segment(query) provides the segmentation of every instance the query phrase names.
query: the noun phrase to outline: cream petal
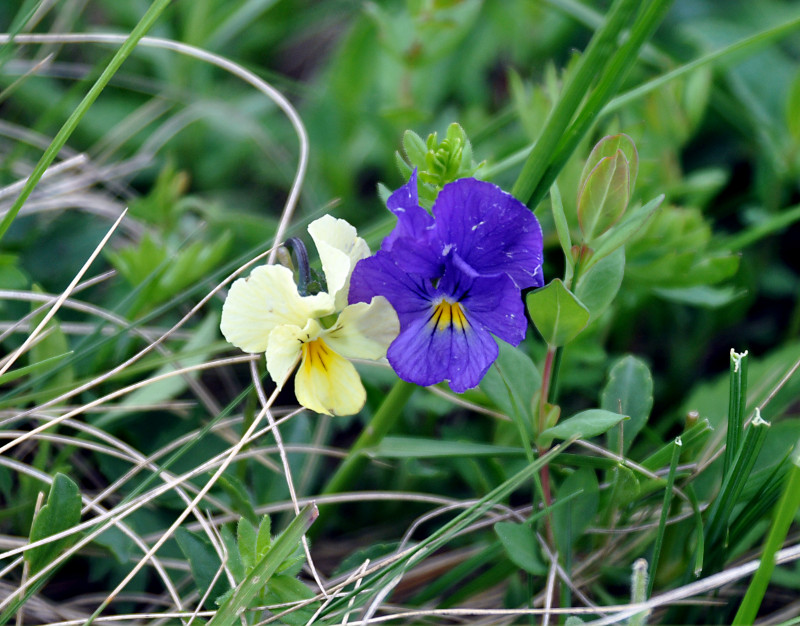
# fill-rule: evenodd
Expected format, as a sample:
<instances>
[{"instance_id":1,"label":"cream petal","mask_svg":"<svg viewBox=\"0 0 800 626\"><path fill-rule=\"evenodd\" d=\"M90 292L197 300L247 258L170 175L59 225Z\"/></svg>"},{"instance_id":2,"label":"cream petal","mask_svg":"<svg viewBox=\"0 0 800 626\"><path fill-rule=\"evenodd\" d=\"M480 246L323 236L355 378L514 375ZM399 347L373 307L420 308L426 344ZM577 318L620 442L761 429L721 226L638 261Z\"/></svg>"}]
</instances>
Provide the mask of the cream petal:
<instances>
[{"instance_id":1,"label":"cream petal","mask_svg":"<svg viewBox=\"0 0 800 626\"><path fill-rule=\"evenodd\" d=\"M369 248L363 239L357 236L357 230L345 220L326 215L309 224L308 229L317 249L326 279L328 291L335 299L336 310L342 310L347 304L350 279L353 269L358 261L371 255Z\"/></svg>"},{"instance_id":2,"label":"cream petal","mask_svg":"<svg viewBox=\"0 0 800 626\"><path fill-rule=\"evenodd\" d=\"M348 415L356 413L365 405L366 393L356 370L352 364L334 351L325 342L321 337L302 345L303 358L295 379L295 394L300 404L316 412L332 415Z\"/></svg>"},{"instance_id":3,"label":"cream petal","mask_svg":"<svg viewBox=\"0 0 800 626\"><path fill-rule=\"evenodd\" d=\"M323 338L336 352L348 358L359 358L376 360L385 357L389 346L399 334L399 322L396 312L384 296L375 296L370 303L359 303L347 306L342 312L333 326L322 333Z\"/></svg>"},{"instance_id":4,"label":"cream petal","mask_svg":"<svg viewBox=\"0 0 800 626\"><path fill-rule=\"evenodd\" d=\"M309 318L327 315L334 311L333 299L326 293L303 297L299 295L291 271L284 266L269 265L255 268L248 278L235 281L231 287L223 307L220 328L226 340L246 352L265 352L269 343L269 335L275 327L286 324L303 327Z\"/></svg>"},{"instance_id":5,"label":"cream petal","mask_svg":"<svg viewBox=\"0 0 800 626\"><path fill-rule=\"evenodd\" d=\"M303 328L293 325L284 325L274 328L269 336L269 344L266 351L266 357L267 369L273 381L279 385L283 385L301 358L303 344L316 339L319 335L322 329L316 320L310 319Z\"/></svg>"}]
</instances>

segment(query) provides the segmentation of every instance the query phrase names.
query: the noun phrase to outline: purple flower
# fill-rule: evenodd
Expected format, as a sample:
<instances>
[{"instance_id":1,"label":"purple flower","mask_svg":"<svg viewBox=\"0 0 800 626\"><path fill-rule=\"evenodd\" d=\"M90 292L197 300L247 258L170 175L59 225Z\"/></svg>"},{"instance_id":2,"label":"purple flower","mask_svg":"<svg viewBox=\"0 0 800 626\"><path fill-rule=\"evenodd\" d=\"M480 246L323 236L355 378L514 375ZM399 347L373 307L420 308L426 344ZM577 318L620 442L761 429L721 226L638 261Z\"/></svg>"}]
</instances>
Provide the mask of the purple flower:
<instances>
[{"instance_id":1,"label":"purple flower","mask_svg":"<svg viewBox=\"0 0 800 626\"><path fill-rule=\"evenodd\" d=\"M457 180L444 186L433 205L433 217L417 203L416 171L407 184L393 193L386 206L398 217L398 224L374 256L360 261L352 274L349 302L367 302L377 294L386 297L398 313L402 331L387 351L388 360L402 379L424 386L448 380L453 391L462 392L477 385L497 357L498 348L493 335L516 346L524 339L527 325L520 293L521 289L542 285L542 234L537 220L523 204L493 184L469 178Z\"/></svg>"}]
</instances>

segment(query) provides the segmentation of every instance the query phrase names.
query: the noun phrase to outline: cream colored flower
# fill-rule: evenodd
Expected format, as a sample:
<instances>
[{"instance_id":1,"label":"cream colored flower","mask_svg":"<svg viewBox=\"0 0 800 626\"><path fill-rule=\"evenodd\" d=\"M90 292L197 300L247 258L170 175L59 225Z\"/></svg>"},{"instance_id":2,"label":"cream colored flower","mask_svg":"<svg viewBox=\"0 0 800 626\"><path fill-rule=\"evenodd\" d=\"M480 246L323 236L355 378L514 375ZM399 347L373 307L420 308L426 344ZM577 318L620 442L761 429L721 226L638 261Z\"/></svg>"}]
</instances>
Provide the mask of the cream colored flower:
<instances>
[{"instance_id":1,"label":"cream colored flower","mask_svg":"<svg viewBox=\"0 0 800 626\"><path fill-rule=\"evenodd\" d=\"M296 365L300 363L295 379L295 394L300 404L319 413L346 415L358 412L365 403L366 395L358 373L348 359L355 358L377 360L385 357L387 348L400 332L396 312L384 297L378 295L368 303L347 304L350 277L356 262L370 255L369 247L348 222L327 215L310 224L308 230L318 250L328 291L308 296L300 296L291 271L285 267L273 265L256 267L248 278L234 281L222 311L221 330L228 341L247 352L266 352L267 371L277 384L283 385ZM329 322L337 312L335 322Z\"/></svg>"}]
</instances>

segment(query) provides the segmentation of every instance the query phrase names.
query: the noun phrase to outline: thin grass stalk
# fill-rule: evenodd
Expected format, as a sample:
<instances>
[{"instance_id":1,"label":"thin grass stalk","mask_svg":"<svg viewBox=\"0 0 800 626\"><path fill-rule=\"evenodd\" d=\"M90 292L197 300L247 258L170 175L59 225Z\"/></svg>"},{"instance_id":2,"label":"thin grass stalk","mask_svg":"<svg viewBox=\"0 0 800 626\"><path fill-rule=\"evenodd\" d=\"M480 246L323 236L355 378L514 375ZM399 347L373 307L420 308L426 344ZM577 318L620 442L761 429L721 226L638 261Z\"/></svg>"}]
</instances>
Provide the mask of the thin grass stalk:
<instances>
[{"instance_id":1,"label":"thin grass stalk","mask_svg":"<svg viewBox=\"0 0 800 626\"><path fill-rule=\"evenodd\" d=\"M682 448L682 440L678 436L673 443L672 457L669 468L660 518L651 560L650 575L647 582L645 599L649 598L652 594L655 579L662 549L666 527L666 524L673 495L673 490L676 471Z\"/></svg>"},{"instance_id":2,"label":"thin grass stalk","mask_svg":"<svg viewBox=\"0 0 800 626\"><path fill-rule=\"evenodd\" d=\"M31 173L23 189L0 224L0 240L7 230L45 172L49 167L97 98L145 34L154 24L171 0L154 0L144 15L131 32L125 41L79 104L70 115L50 144Z\"/></svg>"},{"instance_id":3,"label":"thin grass stalk","mask_svg":"<svg viewBox=\"0 0 800 626\"><path fill-rule=\"evenodd\" d=\"M780 500L774 513L774 518L765 542L760 564L742 601L732 624L745 626L753 623L763 599L773 571L775 566L775 556L785 540L796 513L800 505L800 442L797 443L792 457L790 468Z\"/></svg>"},{"instance_id":4,"label":"thin grass stalk","mask_svg":"<svg viewBox=\"0 0 800 626\"><path fill-rule=\"evenodd\" d=\"M616 0L610 9L604 25L595 33L564 88L560 98L550 113L511 191L512 195L527 204L538 186L554 152L568 126L597 76L601 75L613 53L618 38L635 11L639 0Z\"/></svg>"},{"instance_id":5,"label":"thin grass stalk","mask_svg":"<svg viewBox=\"0 0 800 626\"><path fill-rule=\"evenodd\" d=\"M740 447L744 427L746 403L748 352L738 353L731 349L730 356L729 406L725 455L724 453L723 474L727 474Z\"/></svg>"}]
</instances>

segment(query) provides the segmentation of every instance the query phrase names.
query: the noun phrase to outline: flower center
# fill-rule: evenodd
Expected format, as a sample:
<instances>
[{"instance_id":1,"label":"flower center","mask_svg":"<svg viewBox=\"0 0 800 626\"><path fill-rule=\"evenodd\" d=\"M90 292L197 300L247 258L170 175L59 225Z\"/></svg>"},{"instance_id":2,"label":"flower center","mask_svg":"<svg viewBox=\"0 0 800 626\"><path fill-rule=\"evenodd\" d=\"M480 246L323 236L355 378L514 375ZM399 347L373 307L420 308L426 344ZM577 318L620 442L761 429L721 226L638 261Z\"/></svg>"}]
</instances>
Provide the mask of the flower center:
<instances>
[{"instance_id":1,"label":"flower center","mask_svg":"<svg viewBox=\"0 0 800 626\"><path fill-rule=\"evenodd\" d=\"M468 328L469 324L464 314L463 310L458 302L450 302L444 299L435 305L431 318L431 324L436 330L441 331L454 328L462 331Z\"/></svg>"},{"instance_id":2,"label":"flower center","mask_svg":"<svg viewBox=\"0 0 800 626\"><path fill-rule=\"evenodd\" d=\"M303 368L307 370L320 369L326 372L328 371L333 355L330 349L320 337L312 341L303 343L302 346L302 360Z\"/></svg>"}]
</instances>

